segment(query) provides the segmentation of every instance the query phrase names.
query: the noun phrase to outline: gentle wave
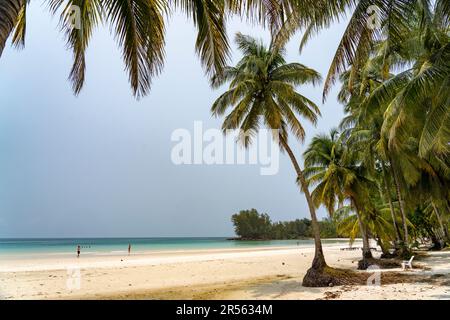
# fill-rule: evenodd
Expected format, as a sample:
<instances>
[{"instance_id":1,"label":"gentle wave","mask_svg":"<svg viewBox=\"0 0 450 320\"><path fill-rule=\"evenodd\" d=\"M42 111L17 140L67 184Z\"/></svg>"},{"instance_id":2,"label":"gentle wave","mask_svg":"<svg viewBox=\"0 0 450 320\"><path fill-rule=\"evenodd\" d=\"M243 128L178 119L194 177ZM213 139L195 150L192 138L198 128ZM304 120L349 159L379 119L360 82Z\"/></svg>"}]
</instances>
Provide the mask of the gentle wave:
<instances>
[{"instance_id":1,"label":"gentle wave","mask_svg":"<svg viewBox=\"0 0 450 320\"><path fill-rule=\"evenodd\" d=\"M217 238L210 238L82 238L60 239L0 239L0 256L11 255L35 256L44 255L60 256L76 254L77 245L81 245L81 255L115 255L126 254L128 251L128 245L131 244L131 253L147 252L208 249L228 249L286 246L309 246L314 243L312 239L292 240L248 241L233 241L223 237ZM326 239L322 242L329 244L340 244L347 243L348 239Z\"/></svg>"}]
</instances>

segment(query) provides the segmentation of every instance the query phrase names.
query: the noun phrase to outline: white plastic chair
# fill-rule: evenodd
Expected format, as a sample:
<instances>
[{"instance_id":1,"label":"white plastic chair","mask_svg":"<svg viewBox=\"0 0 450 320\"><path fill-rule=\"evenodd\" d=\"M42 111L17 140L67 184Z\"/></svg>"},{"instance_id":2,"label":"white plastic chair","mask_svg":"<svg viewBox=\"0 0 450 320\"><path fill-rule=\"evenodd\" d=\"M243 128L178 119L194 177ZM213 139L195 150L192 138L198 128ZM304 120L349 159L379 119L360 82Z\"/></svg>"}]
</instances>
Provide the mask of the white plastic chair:
<instances>
[{"instance_id":1,"label":"white plastic chair","mask_svg":"<svg viewBox=\"0 0 450 320\"><path fill-rule=\"evenodd\" d=\"M409 259L411 260L406 260L402 262L402 269L404 270L408 268L412 269L412 262L414 258L414 256L413 256Z\"/></svg>"}]
</instances>

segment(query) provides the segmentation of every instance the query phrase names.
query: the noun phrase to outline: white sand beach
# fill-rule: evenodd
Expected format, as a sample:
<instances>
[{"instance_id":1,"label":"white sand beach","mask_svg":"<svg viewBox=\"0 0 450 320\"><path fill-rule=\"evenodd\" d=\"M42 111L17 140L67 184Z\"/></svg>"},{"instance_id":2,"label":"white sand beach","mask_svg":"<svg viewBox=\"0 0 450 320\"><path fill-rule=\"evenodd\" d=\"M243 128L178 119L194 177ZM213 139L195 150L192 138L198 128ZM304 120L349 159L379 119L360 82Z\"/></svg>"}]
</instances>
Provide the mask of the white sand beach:
<instances>
[{"instance_id":1,"label":"white sand beach","mask_svg":"<svg viewBox=\"0 0 450 320\"><path fill-rule=\"evenodd\" d=\"M28 259L0 259L0 299L7 299L450 299L450 251L430 252L414 263L414 270L401 272L400 268L388 270L409 274L411 278L421 276L421 280L404 281L394 284L383 284L383 270L381 274L381 286L340 286L325 288L306 288L301 286L301 280L311 263L314 251L313 247L277 247L275 248L195 250L181 251L150 252L131 255L64 257L59 256ZM355 270L360 256L360 250L350 251L340 251L341 245L326 245L324 249L327 261L330 266Z\"/></svg>"}]
</instances>

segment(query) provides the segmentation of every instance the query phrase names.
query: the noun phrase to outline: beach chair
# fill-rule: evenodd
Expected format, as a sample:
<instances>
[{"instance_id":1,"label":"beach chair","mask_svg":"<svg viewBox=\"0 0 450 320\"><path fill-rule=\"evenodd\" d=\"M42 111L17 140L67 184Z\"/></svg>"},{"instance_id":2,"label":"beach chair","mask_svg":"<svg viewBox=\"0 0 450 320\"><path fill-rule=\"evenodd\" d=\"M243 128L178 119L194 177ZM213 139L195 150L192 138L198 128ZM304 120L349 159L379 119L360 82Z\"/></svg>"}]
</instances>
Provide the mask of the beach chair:
<instances>
[{"instance_id":1,"label":"beach chair","mask_svg":"<svg viewBox=\"0 0 450 320\"><path fill-rule=\"evenodd\" d=\"M344 251L350 251L357 250L360 248L356 247L346 247L342 248L339 250Z\"/></svg>"},{"instance_id":2,"label":"beach chair","mask_svg":"<svg viewBox=\"0 0 450 320\"><path fill-rule=\"evenodd\" d=\"M403 261L401 265L402 265L402 269L404 270L408 268L412 269L412 262L414 258L414 256L413 256L409 259L411 260L407 260Z\"/></svg>"}]
</instances>

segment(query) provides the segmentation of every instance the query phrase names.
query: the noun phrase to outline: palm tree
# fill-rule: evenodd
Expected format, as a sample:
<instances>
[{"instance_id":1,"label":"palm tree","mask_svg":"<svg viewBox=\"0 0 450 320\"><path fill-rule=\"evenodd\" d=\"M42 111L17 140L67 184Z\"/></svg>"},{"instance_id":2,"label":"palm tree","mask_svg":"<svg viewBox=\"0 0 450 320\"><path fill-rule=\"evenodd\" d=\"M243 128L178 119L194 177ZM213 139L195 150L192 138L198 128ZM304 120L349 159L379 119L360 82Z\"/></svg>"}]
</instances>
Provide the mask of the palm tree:
<instances>
[{"instance_id":1,"label":"palm tree","mask_svg":"<svg viewBox=\"0 0 450 320\"><path fill-rule=\"evenodd\" d=\"M314 137L304 154L305 162L305 174L308 184L316 187L312 193L316 206L324 203L330 212L330 207L334 207L333 199L338 199L340 203L345 200L349 201L351 207L354 211L356 215L363 241L363 261L372 258L369 242L369 236L367 226L367 216L374 208L370 200L370 188L374 188L374 183L368 178L364 172L365 169L358 158L358 152L349 149L340 138L336 129L332 129L329 135L319 135ZM369 263L363 263L365 269Z\"/></svg>"},{"instance_id":2,"label":"palm tree","mask_svg":"<svg viewBox=\"0 0 450 320\"><path fill-rule=\"evenodd\" d=\"M400 150L405 145L410 137L420 133L418 141L418 155L422 158L427 158L431 153L443 159L450 154L450 147L447 142L450 138L450 118L448 110L450 103L450 94L448 88L450 84L450 38L445 32L436 30L433 35L437 39L430 39L431 35L428 32L421 34L418 26L410 32L411 38L401 49L413 51L404 57L412 62L412 67L407 69L392 77L383 83L367 97L365 104L368 110L380 105L387 107L383 127L383 131L389 139L389 149L394 150Z\"/></svg>"},{"instance_id":3,"label":"palm tree","mask_svg":"<svg viewBox=\"0 0 450 320\"><path fill-rule=\"evenodd\" d=\"M427 1L417 0L321 0L314 1L301 0L288 0L290 11L285 10L275 42L280 47L299 29L305 29L300 45L300 51L312 36L341 16L351 11L351 17L331 63L325 83L323 95L324 100L338 77L347 72L347 96L351 97L353 106L345 106L352 111L346 120L357 129L348 131L354 136L364 132L372 137L374 156L368 159L381 165L385 178L388 171L392 177L392 181L385 179L385 194L390 195L390 182L394 187L402 222L404 249L405 254L409 254L410 237L407 224L408 218L418 204L409 197L409 189L422 182L424 176L430 175L432 183L438 187L448 184L450 169L449 157L450 153L450 114L448 109L450 105L450 46L449 39L450 17L450 3L446 0ZM449 211L449 191L444 196L440 195L443 209L432 212ZM367 125L369 121L360 120L369 115L376 119L378 129ZM394 205L390 199L392 222L396 224ZM375 68L375 74L366 73L368 64ZM426 195L436 200L435 196L428 189ZM373 170L375 166L366 165L367 169ZM374 25L374 19L380 24Z\"/></svg>"},{"instance_id":4,"label":"palm tree","mask_svg":"<svg viewBox=\"0 0 450 320\"><path fill-rule=\"evenodd\" d=\"M419 153L421 157L433 152L440 156L440 161L450 154L450 148L447 142L450 138L450 118L448 110L450 103L450 94L448 88L450 84L450 48L448 32L450 25L450 5L448 0L425 1L419 0L320 0L311 2L307 0L290 0L291 12L284 20L277 41L281 46L300 28L306 29L299 48L302 48L310 37L350 10L352 15L332 61L324 86L324 100L339 75L350 67L351 78L363 68L380 39L383 38L383 49L379 57L382 71L388 74L391 67L399 68L412 63L413 68L401 72L393 79L383 84L378 91L375 103L380 103L381 98L393 102L388 111L389 126L385 126L389 131L389 143L392 148L402 143L402 136L407 137L403 132L404 128L414 129L409 125L412 121L411 117L424 112L418 110L424 103L417 103L427 97L434 97L428 108L427 116L424 121L419 142ZM305 11L305 5L310 5L309 11Z\"/></svg>"},{"instance_id":5,"label":"palm tree","mask_svg":"<svg viewBox=\"0 0 450 320\"><path fill-rule=\"evenodd\" d=\"M404 201L406 190L417 183L421 176L420 170L433 171L439 175L439 170L444 173L449 171L445 159L449 149L445 141L449 141L448 104L448 90L442 90L448 87L449 75L449 56L447 46L449 37L443 27L446 23L438 12L443 11L436 8L434 14L427 11L428 6L422 6L420 10L415 6L415 19L409 22L411 28L402 30L402 38L406 40L394 47L389 40L389 34L383 34L383 39L374 43L365 61L360 61L357 67L351 66L350 70L341 75L343 86L340 96L353 118L350 130L352 138L357 138L364 146L372 148L373 152L367 154L376 156L376 161L380 163L386 192L391 206L392 217L394 212L389 196L390 192L386 171L390 170L401 214L403 229L403 240L407 245L409 241L406 212L408 207L410 211L414 209ZM399 69L401 73L393 74L389 71ZM420 139L417 139L417 132L421 132Z\"/></svg>"},{"instance_id":6,"label":"palm tree","mask_svg":"<svg viewBox=\"0 0 450 320\"><path fill-rule=\"evenodd\" d=\"M334 279L326 273L326 264L322 248L319 226L316 215L315 207L302 170L288 142L289 131L297 140L304 141L305 131L297 116L300 116L315 124L320 113L319 108L310 100L296 91L296 86L308 83L315 85L319 83L321 78L318 72L298 63L285 63L283 47L274 50L273 43L268 47L251 37L238 33L235 39L237 46L244 56L235 66L228 66L224 68L224 72L214 77L212 83L216 88L230 81L229 89L215 101L211 109L214 116L221 116L226 113L228 108L233 107L232 111L226 116L222 126L222 130L240 129L240 140L246 147L250 145L253 137L262 125L276 131L274 137L279 143L281 149L287 153L296 171L297 181L306 198L311 217L315 243L315 255L311 266L303 280L303 286L327 286Z\"/></svg>"},{"instance_id":7,"label":"palm tree","mask_svg":"<svg viewBox=\"0 0 450 320\"><path fill-rule=\"evenodd\" d=\"M450 147L447 143L450 139L450 114L448 110L450 103L450 94L448 88L450 84L450 38L448 34L448 17L442 16L442 9L437 6L433 12L423 5L416 14L420 19L413 22L410 29L404 31L403 38L408 39L382 55L384 60L390 60L394 55L401 65L408 62L411 66L397 74L385 79L379 86L368 95L361 107L369 111L381 108L384 112L384 119L380 133L387 141L386 153L388 155L394 183L400 206L404 231L404 240L407 246L409 242L408 229L406 225L406 204L402 199L401 185L404 189L415 186L422 177L421 171L430 172L435 176L442 176L438 184L449 178L449 167L447 159L450 154Z\"/></svg>"},{"instance_id":8,"label":"palm tree","mask_svg":"<svg viewBox=\"0 0 450 320\"><path fill-rule=\"evenodd\" d=\"M380 86L383 82L391 76L388 71L384 69L384 65L387 63L385 58L381 53L385 48L385 42L381 42L376 45L373 56L356 73L353 69L343 73L340 78L342 85L341 89L338 95L338 99L345 107L345 111L347 115L341 122L340 128L353 149L359 151L364 156L362 161L367 169L371 170L372 177L382 176L381 186L380 189L389 204L391 218L396 235L397 243L400 243L401 238L398 230L394 205L391 195L391 186L387 170L390 169L394 170L390 161L389 153L387 150L387 139L381 133L381 129L383 122L383 114L387 108L383 105L374 106L371 110L367 110L366 106L363 102L366 96L371 93ZM404 213L402 204L400 206L401 216L403 222ZM402 201L401 194L397 193L398 198ZM398 187L395 191L399 191Z\"/></svg>"},{"instance_id":9,"label":"palm tree","mask_svg":"<svg viewBox=\"0 0 450 320\"><path fill-rule=\"evenodd\" d=\"M373 44L378 41L382 33L386 34L389 49L394 48L408 39L404 31L409 30L416 21L421 21L421 26L424 30L437 25L447 29L450 22L450 5L447 0L425 1L417 0L292 0L287 0L289 10L284 10L283 14L278 19L282 21L276 42L282 47L299 29L305 30L300 45L300 50L304 47L308 40L322 29L351 12L349 22L339 44L331 64L325 81L323 97L325 99L337 77L351 65L356 70L365 63ZM433 11L437 20L431 18Z\"/></svg>"},{"instance_id":10,"label":"palm tree","mask_svg":"<svg viewBox=\"0 0 450 320\"><path fill-rule=\"evenodd\" d=\"M333 128L328 135L322 134L313 137L311 142L304 153L305 161L305 165L304 174L309 184L312 180L317 181L325 178L327 167L338 165L342 158L344 149L341 142L338 130ZM328 212L330 217L332 218L336 209L336 204L343 204L345 198L341 191L341 186L338 180L329 179L326 183L321 184L312 191L312 196L315 202L316 208L323 204Z\"/></svg>"},{"instance_id":11,"label":"palm tree","mask_svg":"<svg viewBox=\"0 0 450 320\"><path fill-rule=\"evenodd\" d=\"M84 84L86 64L85 53L90 41L92 34L100 23L108 24L115 36L117 42L122 51L123 58L133 93L137 97L144 96L149 92L153 77L160 73L164 62L165 28L167 18L172 10L181 9L194 23L198 31L195 47L208 77L220 71L226 63L229 55L229 47L225 26L226 12L239 12L241 6L234 0L97 0L42 0L47 3L50 10L54 14L60 13L61 26L66 37L68 46L73 53L73 65L69 75L75 95L79 93ZM7 40L11 35L14 46L20 47L25 44L26 22L27 7L29 0L1 0L0 5L0 57L5 46ZM75 13L72 6L78 6L80 16L76 17L80 23L79 29L73 27L71 23Z\"/></svg>"}]
</instances>

